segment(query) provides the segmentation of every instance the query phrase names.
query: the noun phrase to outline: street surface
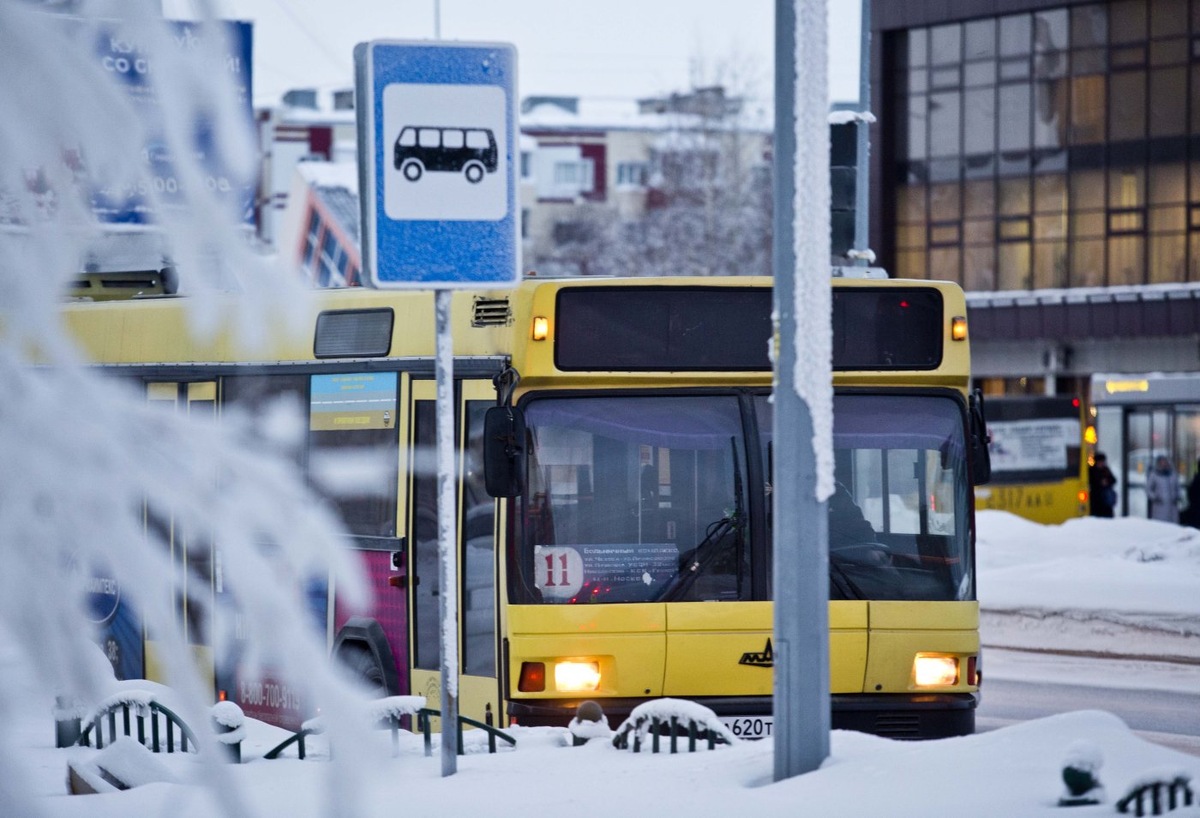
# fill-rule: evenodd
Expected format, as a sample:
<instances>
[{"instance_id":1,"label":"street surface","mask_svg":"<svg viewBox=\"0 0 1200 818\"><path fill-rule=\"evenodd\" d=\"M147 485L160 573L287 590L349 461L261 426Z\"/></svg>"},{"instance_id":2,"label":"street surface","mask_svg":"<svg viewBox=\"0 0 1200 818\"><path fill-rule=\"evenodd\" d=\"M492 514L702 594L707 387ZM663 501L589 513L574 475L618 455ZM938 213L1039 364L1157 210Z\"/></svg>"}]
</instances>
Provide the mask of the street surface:
<instances>
[{"instance_id":1,"label":"street surface","mask_svg":"<svg viewBox=\"0 0 1200 818\"><path fill-rule=\"evenodd\" d=\"M1135 660L1116 660L985 648L983 694L977 717L977 729L981 732L1018 722L1079 710L1102 710L1115 714L1143 738L1200 757L1200 664Z\"/></svg>"}]
</instances>

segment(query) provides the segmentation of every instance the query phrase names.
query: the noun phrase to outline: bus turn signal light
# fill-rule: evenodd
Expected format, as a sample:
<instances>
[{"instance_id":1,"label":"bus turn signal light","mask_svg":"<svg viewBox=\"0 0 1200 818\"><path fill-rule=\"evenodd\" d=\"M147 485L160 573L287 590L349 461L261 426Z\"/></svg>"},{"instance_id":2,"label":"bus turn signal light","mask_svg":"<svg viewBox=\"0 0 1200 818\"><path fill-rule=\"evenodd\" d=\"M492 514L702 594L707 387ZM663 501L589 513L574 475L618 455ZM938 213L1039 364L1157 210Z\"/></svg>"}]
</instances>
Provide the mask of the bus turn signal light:
<instances>
[{"instance_id":1,"label":"bus turn signal light","mask_svg":"<svg viewBox=\"0 0 1200 818\"><path fill-rule=\"evenodd\" d=\"M967 320L965 316L956 316L951 319L951 338L955 341L964 341L967 337Z\"/></svg>"},{"instance_id":2,"label":"bus turn signal light","mask_svg":"<svg viewBox=\"0 0 1200 818\"><path fill-rule=\"evenodd\" d=\"M537 316L533 318L532 335L532 340L537 341L543 341L548 338L549 330L549 319L543 316Z\"/></svg>"},{"instance_id":3,"label":"bus turn signal light","mask_svg":"<svg viewBox=\"0 0 1200 818\"><path fill-rule=\"evenodd\" d=\"M918 654L914 661L914 679L916 687L936 687L953 686L958 682L958 657L934 654Z\"/></svg>"},{"instance_id":4,"label":"bus turn signal light","mask_svg":"<svg viewBox=\"0 0 1200 818\"><path fill-rule=\"evenodd\" d=\"M554 674L556 690L564 692L571 692L594 691L599 687L600 677L599 664L594 661L563 661L555 664Z\"/></svg>"},{"instance_id":5,"label":"bus turn signal light","mask_svg":"<svg viewBox=\"0 0 1200 818\"><path fill-rule=\"evenodd\" d=\"M518 686L518 690L522 692L541 692L545 690L545 665L541 662L522 662Z\"/></svg>"}]
</instances>

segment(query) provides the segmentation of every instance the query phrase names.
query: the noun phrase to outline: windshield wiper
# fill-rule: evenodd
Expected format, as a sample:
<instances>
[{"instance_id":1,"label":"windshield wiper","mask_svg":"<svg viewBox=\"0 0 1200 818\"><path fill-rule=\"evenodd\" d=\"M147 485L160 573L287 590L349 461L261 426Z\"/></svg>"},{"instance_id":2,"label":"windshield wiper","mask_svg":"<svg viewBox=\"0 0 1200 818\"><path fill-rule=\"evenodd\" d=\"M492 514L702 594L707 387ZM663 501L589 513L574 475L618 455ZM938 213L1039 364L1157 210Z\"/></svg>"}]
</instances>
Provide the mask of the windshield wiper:
<instances>
[{"instance_id":1,"label":"windshield wiper","mask_svg":"<svg viewBox=\"0 0 1200 818\"><path fill-rule=\"evenodd\" d=\"M732 515L723 517L708 526L704 539L693 549L678 572L660 595L659 600L666 602L675 601L686 594L700 574L706 570L721 552L719 545L732 530L740 533L742 523L736 512Z\"/></svg>"}]
</instances>

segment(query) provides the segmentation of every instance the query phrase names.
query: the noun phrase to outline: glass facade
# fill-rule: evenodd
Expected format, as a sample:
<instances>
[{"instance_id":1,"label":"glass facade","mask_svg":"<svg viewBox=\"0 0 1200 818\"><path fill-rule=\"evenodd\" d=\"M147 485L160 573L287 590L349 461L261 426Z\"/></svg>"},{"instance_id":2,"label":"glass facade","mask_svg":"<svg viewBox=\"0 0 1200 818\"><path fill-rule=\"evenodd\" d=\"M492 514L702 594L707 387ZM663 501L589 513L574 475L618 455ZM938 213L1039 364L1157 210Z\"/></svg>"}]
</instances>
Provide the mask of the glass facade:
<instances>
[{"instance_id":1,"label":"glass facade","mask_svg":"<svg viewBox=\"0 0 1200 818\"><path fill-rule=\"evenodd\" d=\"M885 194L885 213L895 241L892 268L899 277L956 280L968 290L1011 290L1200 281L1200 0L1120 0L937 25L897 32L888 69L895 103L890 136L895 146L890 193Z\"/></svg>"}]
</instances>

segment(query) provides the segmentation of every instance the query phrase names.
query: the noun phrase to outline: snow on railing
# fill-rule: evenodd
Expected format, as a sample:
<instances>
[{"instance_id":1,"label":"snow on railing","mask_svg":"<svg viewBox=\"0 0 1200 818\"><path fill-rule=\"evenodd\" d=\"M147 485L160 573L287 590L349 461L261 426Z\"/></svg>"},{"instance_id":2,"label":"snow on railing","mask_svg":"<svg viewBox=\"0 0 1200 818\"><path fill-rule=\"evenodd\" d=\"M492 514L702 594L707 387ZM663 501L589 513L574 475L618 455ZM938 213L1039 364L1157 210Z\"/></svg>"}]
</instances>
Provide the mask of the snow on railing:
<instances>
[{"instance_id":1,"label":"snow on railing","mask_svg":"<svg viewBox=\"0 0 1200 818\"><path fill-rule=\"evenodd\" d=\"M716 744L735 744L739 741L709 708L691 701L669 698L650 701L636 707L613 736L613 746L619 749L629 748L632 735L632 750L639 753L645 737L650 736L652 743L652 752L659 752L660 735L668 735L670 739L670 753L677 753L677 739L682 735L688 737L688 752L695 752L697 741L706 741L709 749L714 749Z\"/></svg>"}]
</instances>

